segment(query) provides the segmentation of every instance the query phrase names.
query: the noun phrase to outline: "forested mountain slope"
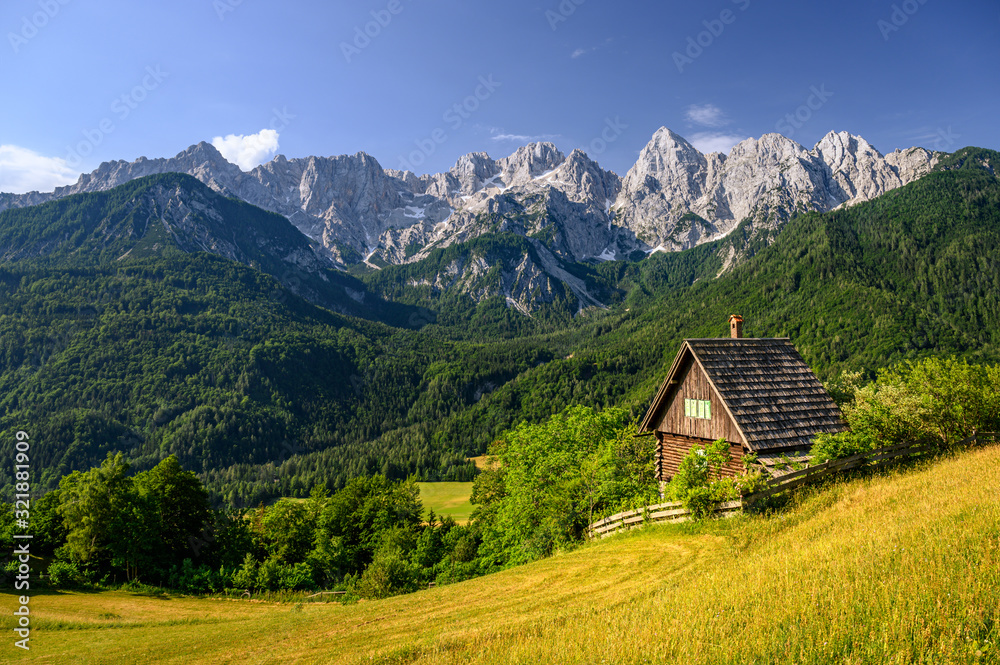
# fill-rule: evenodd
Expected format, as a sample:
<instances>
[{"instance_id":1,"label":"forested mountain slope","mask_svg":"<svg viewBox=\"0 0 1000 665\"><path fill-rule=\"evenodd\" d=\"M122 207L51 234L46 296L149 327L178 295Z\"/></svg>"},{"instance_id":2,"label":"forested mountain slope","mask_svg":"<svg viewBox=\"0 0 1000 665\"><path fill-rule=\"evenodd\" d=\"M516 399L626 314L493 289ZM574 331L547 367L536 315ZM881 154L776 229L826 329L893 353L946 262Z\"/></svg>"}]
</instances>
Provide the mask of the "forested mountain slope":
<instances>
[{"instance_id":1,"label":"forested mountain slope","mask_svg":"<svg viewBox=\"0 0 1000 665\"><path fill-rule=\"evenodd\" d=\"M947 352L994 363L1000 358L1000 186L990 169L987 150L864 204L823 214L809 213L790 220L769 245L754 240L747 222L724 239L675 254L656 254L642 261L569 266L590 293L600 293L607 306L583 308L567 294L529 319L495 296L474 300L409 285L454 260L484 252L532 251L525 238L488 237L450 248L410 266L394 267L356 282L360 289L403 301L385 307L401 307L402 327L336 314L303 300L260 271L274 251L254 259L216 256L178 242L170 251L150 248L150 235L127 235L136 225L88 218L89 203L53 202L72 209L43 214L44 206L0 214L0 246L8 260L0 266L0 430L30 428L39 445L40 488L53 485L64 472L98 464L107 450L125 450L140 470L175 452L185 467L197 470L219 497L238 502L306 492L314 482L340 487L349 476L382 471L392 477L464 478L473 472L463 456L481 452L499 432L521 420L538 421L570 404L645 408L683 337L724 336L729 313L743 314L748 336L788 336L823 380L845 369L873 370L908 358ZM720 276L726 254L740 242L751 258ZM93 196L117 197L116 210L133 199L114 190ZM0 486L10 482L9 471L0 468ZM162 219L145 211L134 220Z\"/></svg>"},{"instance_id":2,"label":"forested mountain slope","mask_svg":"<svg viewBox=\"0 0 1000 665\"><path fill-rule=\"evenodd\" d=\"M995 362L1000 356L1000 181L979 169L937 173L859 206L822 214L810 213L793 219L774 242L731 272L714 279L725 240L676 254L656 255L639 263L603 264L597 271L628 296L618 307L580 319L573 328L548 338L564 339L573 353L531 371L445 423L441 429L453 441L485 446L490 435L480 435L482 422L502 427L524 418L536 421L574 402L599 406L623 403L643 411L683 338L724 336L728 314L740 313L747 319L746 335L790 337L810 365L825 381L844 369L874 369L923 355L954 353L975 360Z\"/></svg>"}]
</instances>

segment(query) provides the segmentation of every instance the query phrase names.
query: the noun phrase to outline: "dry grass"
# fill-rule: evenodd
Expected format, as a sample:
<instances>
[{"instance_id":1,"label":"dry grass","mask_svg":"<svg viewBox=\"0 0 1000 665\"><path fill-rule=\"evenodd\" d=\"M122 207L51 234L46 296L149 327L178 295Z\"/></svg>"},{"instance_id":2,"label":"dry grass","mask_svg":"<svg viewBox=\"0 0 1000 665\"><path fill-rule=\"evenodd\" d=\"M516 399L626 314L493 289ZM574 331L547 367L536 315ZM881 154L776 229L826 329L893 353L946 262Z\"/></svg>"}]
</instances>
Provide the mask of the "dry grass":
<instances>
[{"instance_id":1,"label":"dry grass","mask_svg":"<svg viewBox=\"0 0 1000 665\"><path fill-rule=\"evenodd\" d=\"M37 595L32 601L35 630L28 662L63 663L263 663L267 662L524 663L933 663L997 662L998 614L1000 606L1000 447L992 446L921 469L891 473L834 485L805 497L798 506L777 517L728 520L701 528L662 526L609 538L569 553L481 579L386 600L341 607L335 604L274 604L200 599L139 597L124 593ZM0 630L10 635L10 613L0 614ZM0 596L4 608L13 604L10 596ZM3 660L13 649L4 644Z\"/></svg>"},{"instance_id":2,"label":"dry grass","mask_svg":"<svg viewBox=\"0 0 1000 665\"><path fill-rule=\"evenodd\" d=\"M467 524L474 507L470 502L473 482L422 482L417 484L426 516L427 511L432 509L439 516L451 516L458 524Z\"/></svg>"},{"instance_id":3,"label":"dry grass","mask_svg":"<svg viewBox=\"0 0 1000 665\"><path fill-rule=\"evenodd\" d=\"M482 471L490 469L499 464L499 462L495 457L488 455L481 455L474 457L468 458L468 460L473 462L477 468Z\"/></svg>"}]
</instances>

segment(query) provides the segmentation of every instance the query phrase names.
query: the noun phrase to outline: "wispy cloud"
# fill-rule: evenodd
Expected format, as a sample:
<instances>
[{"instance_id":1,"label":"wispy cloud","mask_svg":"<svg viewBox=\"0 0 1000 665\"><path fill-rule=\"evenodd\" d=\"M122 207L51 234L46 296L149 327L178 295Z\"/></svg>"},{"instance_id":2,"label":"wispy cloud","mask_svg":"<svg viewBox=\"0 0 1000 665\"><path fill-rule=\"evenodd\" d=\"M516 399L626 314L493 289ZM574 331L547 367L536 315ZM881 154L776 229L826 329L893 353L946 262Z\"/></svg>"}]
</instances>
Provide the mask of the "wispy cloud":
<instances>
[{"instance_id":1,"label":"wispy cloud","mask_svg":"<svg viewBox=\"0 0 1000 665\"><path fill-rule=\"evenodd\" d=\"M612 37L608 37L601 43L595 46L589 48L579 47L570 53L570 57L574 59L578 58L588 53L596 51L613 43L614 39Z\"/></svg>"},{"instance_id":2,"label":"wispy cloud","mask_svg":"<svg viewBox=\"0 0 1000 665\"><path fill-rule=\"evenodd\" d=\"M727 155L735 145L749 137L744 135L732 134L728 134L720 132L700 132L691 136L689 140L691 144L701 152L705 154L713 152L720 152Z\"/></svg>"},{"instance_id":3,"label":"wispy cloud","mask_svg":"<svg viewBox=\"0 0 1000 665\"><path fill-rule=\"evenodd\" d=\"M513 141L523 143L538 141L545 141L560 138L561 134L550 134L532 135L505 133L500 130L494 130L491 139L498 142L505 141Z\"/></svg>"},{"instance_id":4,"label":"wispy cloud","mask_svg":"<svg viewBox=\"0 0 1000 665\"><path fill-rule=\"evenodd\" d=\"M940 127L933 129L926 127L922 127L911 132L908 141L916 145L938 151L949 151L956 147L961 136L954 131L950 124L946 127Z\"/></svg>"},{"instance_id":5,"label":"wispy cloud","mask_svg":"<svg viewBox=\"0 0 1000 665\"><path fill-rule=\"evenodd\" d=\"M686 116L687 120L695 124L708 127L721 127L729 123L729 120L721 109L711 103L700 105L696 104L689 106L686 112Z\"/></svg>"},{"instance_id":6,"label":"wispy cloud","mask_svg":"<svg viewBox=\"0 0 1000 665\"><path fill-rule=\"evenodd\" d=\"M71 184L78 179L80 172L69 167L65 159L41 155L29 149L14 145L6 144L0 146L0 191L19 194L34 191L49 192L60 186Z\"/></svg>"},{"instance_id":7,"label":"wispy cloud","mask_svg":"<svg viewBox=\"0 0 1000 665\"><path fill-rule=\"evenodd\" d=\"M228 161L239 166L242 170L247 171L266 161L277 152L279 145L279 133L272 129L264 129L255 134L245 135L230 134L224 137L217 136L212 139L212 143Z\"/></svg>"}]
</instances>

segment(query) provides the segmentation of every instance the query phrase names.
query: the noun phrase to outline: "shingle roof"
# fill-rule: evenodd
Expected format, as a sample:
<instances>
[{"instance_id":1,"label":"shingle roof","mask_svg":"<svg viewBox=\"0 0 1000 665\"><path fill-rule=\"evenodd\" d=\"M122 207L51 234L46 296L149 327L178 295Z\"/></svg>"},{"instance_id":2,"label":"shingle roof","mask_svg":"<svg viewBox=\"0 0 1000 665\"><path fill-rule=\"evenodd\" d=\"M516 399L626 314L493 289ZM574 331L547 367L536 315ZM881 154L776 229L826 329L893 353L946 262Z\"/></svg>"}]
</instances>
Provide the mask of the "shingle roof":
<instances>
[{"instance_id":1,"label":"shingle roof","mask_svg":"<svg viewBox=\"0 0 1000 665\"><path fill-rule=\"evenodd\" d=\"M668 396L670 382L682 356L688 349L705 372L752 450L776 449L810 445L812 437L821 432L837 432L847 429L836 405L788 339L733 338L685 339L668 377L644 419L642 429L651 429L652 421Z\"/></svg>"}]
</instances>

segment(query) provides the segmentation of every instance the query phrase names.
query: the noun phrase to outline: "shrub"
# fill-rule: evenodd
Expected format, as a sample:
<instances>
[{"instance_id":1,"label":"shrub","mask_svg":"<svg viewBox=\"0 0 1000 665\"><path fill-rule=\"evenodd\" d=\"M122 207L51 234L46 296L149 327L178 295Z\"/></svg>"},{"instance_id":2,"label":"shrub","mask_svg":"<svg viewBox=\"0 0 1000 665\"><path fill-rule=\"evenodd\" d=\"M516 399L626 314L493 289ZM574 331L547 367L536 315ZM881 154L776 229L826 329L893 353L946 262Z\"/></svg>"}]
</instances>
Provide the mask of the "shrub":
<instances>
[{"instance_id":1,"label":"shrub","mask_svg":"<svg viewBox=\"0 0 1000 665\"><path fill-rule=\"evenodd\" d=\"M762 472L758 470L750 472L749 471L734 479L735 490L738 496L745 496L766 489L769 484L769 478Z\"/></svg>"},{"instance_id":2,"label":"shrub","mask_svg":"<svg viewBox=\"0 0 1000 665\"><path fill-rule=\"evenodd\" d=\"M682 503L685 508L690 511L694 519L702 519L710 514L716 504L737 499L742 495L761 489L767 485L767 480L760 471L749 471L749 466L756 460L755 456L743 460L746 473L735 478L721 476L723 468L730 462L729 443L724 439L718 439L704 448L693 447L681 461L678 470L665 491L665 496Z\"/></svg>"},{"instance_id":3,"label":"shrub","mask_svg":"<svg viewBox=\"0 0 1000 665\"><path fill-rule=\"evenodd\" d=\"M86 583L85 575L79 569L76 563L67 561L55 560L49 566L47 570L48 579L51 585L60 588L69 588L81 586Z\"/></svg>"},{"instance_id":4,"label":"shrub","mask_svg":"<svg viewBox=\"0 0 1000 665\"><path fill-rule=\"evenodd\" d=\"M523 423L505 434L490 447L490 454L500 463L476 476L471 502L477 506L474 516L480 539L477 555L488 566L524 563L550 554L558 549L571 547L585 538L587 526L599 517L627 507L652 503L658 495L658 484L655 477L654 446L649 438L634 438L636 427L627 411L617 408L597 412L587 407L567 407L544 423L534 425ZM471 542L468 551L460 557L471 556Z\"/></svg>"},{"instance_id":5,"label":"shrub","mask_svg":"<svg viewBox=\"0 0 1000 665\"><path fill-rule=\"evenodd\" d=\"M281 584L282 564L276 556L271 556L259 565L256 583L256 587L263 590L275 591L282 588Z\"/></svg>"},{"instance_id":6,"label":"shrub","mask_svg":"<svg viewBox=\"0 0 1000 665\"><path fill-rule=\"evenodd\" d=\"M462 533L455 543L450 556L451 561L455 563L467 563L472 561L476 558L478 545L473 534L467 533Z\"/></svg>"},{"instance_id":7,"label":"shrub","mask_svg":"<svg viewBox=\"0 0 1000 665\"><path fill-rule=\"evenodd\" d=\"M721 474L722 468L730 461L729 444L725 439L718 439L704 448L692 447L679 464L678 470L668 486L666 494L674 500L684 502L689 494L697 488L708 488L713 474L717 479Z\"/></svg>"},{"instance_id":8,"label":"shrub","mask_svg":"<svg viewBox=\"0 0 1000 665\"><path fill-rule=\"evenodd\" d=\"M259 564L254 558L252 554L248 553L240 567L232 577L232 584L234 588L251 590L257 588Z\"/></svg>"},{"instance_id":9,"label":"shrub","mask_svg":"<svg viewBox=\"0 0 1000 665\"><path fill-rule=\"evenodd\" d=\"M306 563L292 564L294 565L284 564L279 570L278 580L280 589L295 590L311 589L317 586L313 580L311 567Z\"/></svg>"},{"instance_id":10,"label":"shrub","mask_svg":"<svg viewBox=\"0 0 1000 665\"><path fill-rule=\"evenodd\" d=\"M168 576L167 584L170 588L193 594L203 594L221 590L230 584L231 580L229 575L222 569L215 571L205 564L194 566L190 559L184 559L180 566L172 566Z\"/></svg>"},{"instance_id":11,"label":"shrub","mask_svg":"<svg viewBox=\"0 0 1000 665\"><path fill-rule=\"evenodd\" d=\"M375 559L365 570L356 586L356 590L362 597L370 599L378 599L415 591L419 586L420 568L407 561L397 552L384 553L380 552Z\"/></svg>"},{"instance_id":12,"label":"shrub","mask_svg":"<svg viewBox=\"0 0 1000 665\"><path fill-rule=\"evenodd\" d=\"M439 566L440 569L435 578L435 583L439 586L455 583L474 578L481 574L478 561L470 561L468 562L442 562Z\"/></svg>"},{"instance_id":13,"label":"shrub","mask_svg":"<svg viewBox=\"0 0 1000 665\"><path fill-rule=\"evenodd\" d=\"M845 458L855 454L871 451L875 447L872 440L860 434L852 432L843 432L835 434L821 433L814 438L812 447L810 451L812 465L821 464L829 460Z\"/></svg>"},{"instance_id":14,"label":"shrub","mask_svg":"<svg viewBox=\"0 0 1000 665\"><path fill-rule=\"evenodd\" d=\"M684 507L690 512L693 519L703 519L709 515L715 503L712 498L710 489L705 486L690 488L683 500Z\"/></svg>"},{"instance_id":15,"label":"shrub","mask_svg":"<svg viewBox=\"0 0 1000 665\"><path fill-rule=\"evenodd\" d=\"M865 386L857 385L857 376L849 376L844 389L852 391L851 399L844 401L843 412L851 431L834 435L820 434L814 440L811 452L814 464L904 442L947 445L976 433L1000 427L1000 369L996 366L973 365L953 358L927 358L917 362L909 362L880 371L876 380Z\"/></svg>"}]
</instances>

